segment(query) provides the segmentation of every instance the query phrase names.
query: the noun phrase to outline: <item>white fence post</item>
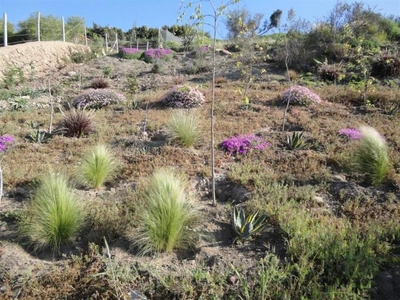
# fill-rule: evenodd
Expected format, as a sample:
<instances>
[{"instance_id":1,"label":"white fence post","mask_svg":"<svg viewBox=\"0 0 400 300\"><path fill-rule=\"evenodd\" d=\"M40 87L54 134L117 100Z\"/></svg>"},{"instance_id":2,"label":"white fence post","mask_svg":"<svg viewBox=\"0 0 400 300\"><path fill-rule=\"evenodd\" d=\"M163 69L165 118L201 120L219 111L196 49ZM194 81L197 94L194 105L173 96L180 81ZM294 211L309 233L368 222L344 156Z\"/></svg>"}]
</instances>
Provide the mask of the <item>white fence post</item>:
<instances>
[{"instance_id":1,"label":"white fence post","mask_svg":"<svg viewBox=\"0 0 400 300\"><path fill-rule=\"evenodd\" d=\"M146 46L146 52L149 48L149 41L147 41Z\"/></svg>"},{"instance_id":2,"label":"white fence post","mask_svg":"<svg viewBox=\"0 0 400 300\"><path fill-rule=\"evenodd\" d=\"M117 54L119 52L118 39L118 35L119 34L115 33L116 43L116 48Z\"/></svg>"},{"instance_id":3,"label":"white fence post","mask_svg":"<svg viewBox=\"0 0 400 300\"><path fill-rule=\"evenodd\" d=\"M65 28L64 17L62 17L62 41L65 42Z\"/></svg>"},{"instance_id":4,"label":"white fence post","mask_svg":"<svg viewBox=\"0 0 400 300\"><path fill-rule=\"evenodd\" d=\"M37 30L38 38L38 42L40 42L40 12L38 12L37 19L38 17L37 24Z\"/></svg>"},{"instance_id":5,"label":"white fence post","mask_svg":"<svg viewBox=\"0 0 400 300\"><path fill-rule=\"evenodd\" d=\"M8 14L4 13L3 22L3 30L4 28L3 32L4 32L3 38L4 42L3 43L5 48L8 45L7 26L8 28L7 23L7 15ZM0 195L1 198L1 194ZM0 192L1 193L1 190Z\"/></svg>"},{"instance_id":6,"label":"white fence post","mask_svg":"<svg viewBox=\"0 0 400 300\"><path fill-rule=\"evenodd\" d=\"M139 40L136 41L136 47L138 51L139 49Z\"/></svg>"},{"instance_id":7,"label":"white fence post","mask_svg":"<svg viewBox=\"0 0 400 300\"><path fill-rule=\"evenodd\" d=\"M88 46L87 34L86 27L85 25L84 27L84 34L85 42L85 46Z\"/></svg>"},{"instance_id":8,"label":"white fence post","mask_svg":"<svg viewBox=\"0 0 400 300\"><path fill-rule=\"evenodd\" d=\"M108 53L108 37L106 32L105 35L105 39L106 49L106 53Z\"/></svg>"}]
</instances>

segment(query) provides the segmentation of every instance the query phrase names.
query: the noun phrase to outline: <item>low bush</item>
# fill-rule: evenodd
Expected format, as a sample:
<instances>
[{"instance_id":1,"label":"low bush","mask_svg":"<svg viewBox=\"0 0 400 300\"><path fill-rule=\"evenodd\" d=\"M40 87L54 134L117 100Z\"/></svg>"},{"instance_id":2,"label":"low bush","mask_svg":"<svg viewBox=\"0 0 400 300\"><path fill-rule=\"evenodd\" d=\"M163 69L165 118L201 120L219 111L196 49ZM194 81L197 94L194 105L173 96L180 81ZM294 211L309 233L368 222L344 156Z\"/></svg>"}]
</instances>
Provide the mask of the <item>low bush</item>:
<instances>
[{"instance_id":1,"label":"low bush","mask_svg":"<svg viewBox=\"0 0 400 300\"><path fill-rule=\"evenodd\" d=\"M321 103L321 101L320 97L309 89L305 87L297 85L296 85L287 89L283 92L282 99L284 103L290 102L288 103L295 105L307 106L313 103L315 104L317 103Z\"/></svg>"},{"instance_id":2,"label":"low bush","mask_svg":"<svg viewBox=\"0 0 400 300\"><path fill-rule=\"evenodd\" d=\"M95 131L95 125L93 121L93 113L84 110L76 109L72 108L72 109L68 111L63 113L61 120L55 125L54 133L64 135L70 137L80 137L88 135Z\"/></svg>"},{"instance_id":3,"label":"low bush","mask_svg":"<svg viewBox=\"0 0 400 300\"><path fill-rule=\"evenodd\" d=\"M163 99L163 104L170 107L179 108L191 108L196 107L201 105L205 102L205 98L203 93L197 89L186 84L184 85L180 85L173 87Z\"/></svg>"},{"instance_id":4,"label":"low bush","mask_svg":"<svg viewBox=\"0 0 400 300\"><path fill-rule=\"evenodd\" d=\"M80 166L77 170L76 175L77 181L82 184L91 188L98 189L108 180L111 179L115 172L117 167L117 164L113 154L109 148L103 145L98 145L84 156L82 162Z\"/></svg>"},{"instance_id":5,"label":"low bush","mask_svg":"<svg viewBox=\"0 0 400 300\"><path fill-rule=\"evenodd\" d=\"M192 229L197 226L201 225L200 210L192 204L190 199L186 192L185 181L178 177L171 170L156 170L151 177L149 182L144 192L144 201L143 206L138 211L138 235L135 236L133 245L138 251L139 255L147 255L156 252L172 251L173 249L192 250L196 247L197 243L202 237L201 232Z\"/></svg>"},{"instance_id":6,"label":"low bush","mask_svg":"<svg viewBox=\"0 0 400 300\"><path fill-rule=\"evenodd\" d=\"M48 172L42 179L34 194L33 198L25 210L24 215L20 228L22 235L26 238L36 251L46 248L50 248L54 252L59 252L62 245L69 242L83 225L84 217L82 208L76 199L71 189L68 185L66 177L60 174Z\"/></svg>"},{"instance_id":7,"label":"low bush","mask_svg":"<svg viewBox=\"0 0 400 300\"><path fill-rule=\"evenodd\" d=\"M122 94L112 90L108 89L102 89L98 90L94 89L89 89L79 95L74 99L72 103L73 107L83 109L81 108L100 109L107 106L111 104L115 104L126 101L126 97Z\"/></svg>"},{"instance_id":8,"label":"low bush","mask_svg":"<svg viewBox=\"0 0 400 300\"><path fill-rule=\"evenodd\" d=\"M142 56L143 52L144 51L134 48L122 48L122 50L120 50L119 55L121 58L128 59L138 59Z\"/></svg>"}]
</instances>

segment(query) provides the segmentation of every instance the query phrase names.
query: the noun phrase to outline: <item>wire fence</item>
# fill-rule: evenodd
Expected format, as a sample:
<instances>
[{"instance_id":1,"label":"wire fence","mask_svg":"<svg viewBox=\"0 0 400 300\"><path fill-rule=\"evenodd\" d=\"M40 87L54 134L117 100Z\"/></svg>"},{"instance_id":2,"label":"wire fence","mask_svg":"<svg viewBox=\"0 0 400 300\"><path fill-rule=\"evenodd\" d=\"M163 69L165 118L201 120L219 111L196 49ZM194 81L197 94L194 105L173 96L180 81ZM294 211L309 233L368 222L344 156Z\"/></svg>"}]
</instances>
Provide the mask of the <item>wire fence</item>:
<instances>
[{"instance_id":1,"label":"wire fence","mask_svg":"<svg viewBox=\"0 0 400 300\"><path fill-rule=\"evenodd\" d=\"M78 24L72 27L65 27L64 18L61 18L61 25L58 29L53 26L43 25L42 26L40 13L38 13L37 20L36 32L30 33L26 33L10 34L8 37L7 28L7 14L4 12L3 23L3 34L0 34L0 47L5 47L23 43L46 41L61 41L85 45L104 53L102 54L107 54L119 52L123 48L135 48L141 50L147 50L151 48L160 48L164 42L173 42L182 44L182 39L163 29L159 29L157 38L151 40L141 39L122 40L118 38L118 34L108 34L106 33L102 36L88 37L86 28L83 24Z\"/></svg>"}]
</instances>

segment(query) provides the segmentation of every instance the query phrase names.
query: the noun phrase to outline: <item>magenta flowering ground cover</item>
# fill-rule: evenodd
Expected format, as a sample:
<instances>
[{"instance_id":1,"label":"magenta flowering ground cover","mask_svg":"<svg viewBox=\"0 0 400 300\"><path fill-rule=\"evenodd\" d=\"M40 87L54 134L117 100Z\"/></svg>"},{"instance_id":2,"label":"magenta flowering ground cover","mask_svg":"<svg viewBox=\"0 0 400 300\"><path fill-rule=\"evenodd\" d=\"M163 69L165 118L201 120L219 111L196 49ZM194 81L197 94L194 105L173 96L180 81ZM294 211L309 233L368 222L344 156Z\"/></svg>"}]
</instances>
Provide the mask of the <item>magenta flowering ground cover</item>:
<instances>
[{"instance_id":1,"label":"magenta flowering ground cover","mask_svg":"<svg viewBox=\"0 0 400 300\"><path fill-rule=\"evenodd\" d=\"M134 48L122 48L121 52L120 50L120 55L122 58L129 59L139 59L141 56L143 52L144 51Z\"/></svg>"},{"instance_id":2,"label":"magenta flowering ground cover","mask_svg":"<svg viewBox=\"0 0 400 300\"><path fill-rule=\"evenodd\" d=\"M257 150L261 151L267 148L270 144L261 137L253 134L244 134L242 135L238 135L231 138L227 139L221 143L221 147L227 152L231 155L236 153L237 154L245 154L250 151Z\"/></svg>"},{"instance_id":3,"label":"magenta flowering ground cover","mask_svg":"<svg viewBox=\"0 0 400 300\"><path fill-rule=\"evenodd\" d=\"M357 140L361 138L362 136L362 135L359 129L351 128L344 128L339 130L339 134L346 136L350 139L353 140Z\"/></svg>"},{"instance_id":4,"label":"magenta flowering ground cover","mask_svg":"<svg viewBox=\"0 0 400 300\"><path fill-rule=\"evenodd\" d=\"M159 59L162 59L167 60L172 57L173 51L170 49L152 48L154 49L149 49L144 52L143 51L142 57L146 62L151 63L149 62L154 62Z\"/></svg>"},{"instance_id":5,"label":"magenta flowering ground cover","mask_svg":"<svg viewBox=\"0 0 400 300\"><path fill-rule=\"evenodd\" d=\"M287 89L283 92L282 99L284 103L285 103L289 102L290 104L307 106L313 103L321 103L321 99L317 94L313 92L309 89L305 87L297 85L296 85Z\"/></svg>"},{"instance_id":6,"label":"magenta flowering ground cover","mask_svg":"<svg viewBox=\"0 0 400 300\"><path fill-rule=\"evenodd\" d=\"M3 152L5 152L8 148L15 140L11 135L3 135L5 136L0 136L0 153Z\"/></svg>"}]
</instances>

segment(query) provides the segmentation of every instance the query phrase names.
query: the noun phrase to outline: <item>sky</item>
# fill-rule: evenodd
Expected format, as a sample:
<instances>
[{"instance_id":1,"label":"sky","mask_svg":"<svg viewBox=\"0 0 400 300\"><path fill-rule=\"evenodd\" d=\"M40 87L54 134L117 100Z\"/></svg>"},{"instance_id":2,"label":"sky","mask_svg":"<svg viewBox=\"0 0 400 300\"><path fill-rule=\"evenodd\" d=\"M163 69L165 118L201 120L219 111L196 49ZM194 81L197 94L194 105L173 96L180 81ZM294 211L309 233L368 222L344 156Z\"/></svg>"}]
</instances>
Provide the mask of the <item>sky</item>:
<instances>
[{"instance_id":1,"label":"sky","mask_svg":"<svg viewBox=\"0 0 400 300\"><path fill-rule=\"evenodd\" d=\"M13 23L16 27L20 21L24 21L33 14L39 12L43 15L50 15L67 18L74 16L81 16L85 21L87 27L93 27L93 23L102 26L116 27L126 31L135 26L139 27L144 25L150 28L158 28L165 25L184 24L177 21L182 0L0 0L0 16L2 20L5 12L9 23ZM291 8L296 12L296 16L313 23L326 17L333 8L337 0L240 0L238 4L229 7L227 11L244 7L253 14L258 13L264 14L264 19L268 18L276 9L281 9L284 17ZM400 16L400 0L360 0L376 12L387 16L391 15ZM225 26L221 18L217 32L218 38L226 38ZM203 0L202 5L203 12L207 14L212 11L209 2ZM211 0L216 7L228 1L226 0ZM192 2L198 4L199 0L183 0L184 6ZM187 19L194 10L187 10L186 15ZM341 0L344 2L352 3L356 1ZM204 31L212 31L205 27ZM206 21L213 22L209 17Z\"/></svg>"}]
</instances>

